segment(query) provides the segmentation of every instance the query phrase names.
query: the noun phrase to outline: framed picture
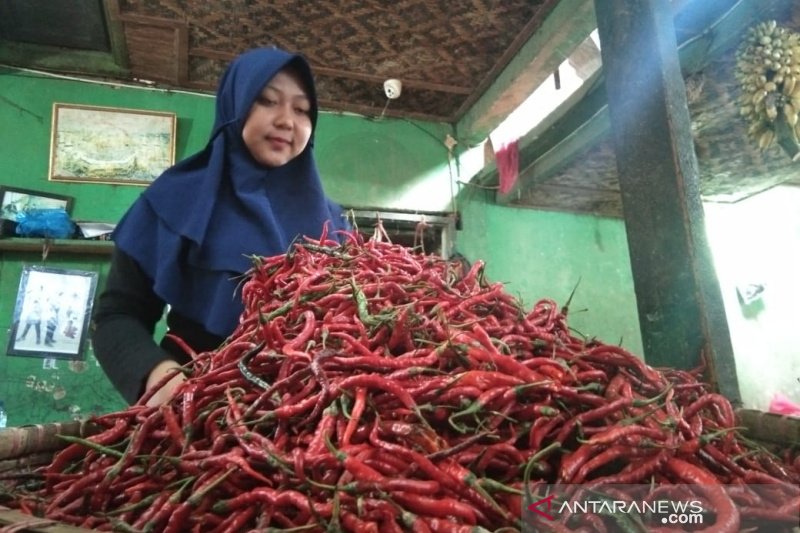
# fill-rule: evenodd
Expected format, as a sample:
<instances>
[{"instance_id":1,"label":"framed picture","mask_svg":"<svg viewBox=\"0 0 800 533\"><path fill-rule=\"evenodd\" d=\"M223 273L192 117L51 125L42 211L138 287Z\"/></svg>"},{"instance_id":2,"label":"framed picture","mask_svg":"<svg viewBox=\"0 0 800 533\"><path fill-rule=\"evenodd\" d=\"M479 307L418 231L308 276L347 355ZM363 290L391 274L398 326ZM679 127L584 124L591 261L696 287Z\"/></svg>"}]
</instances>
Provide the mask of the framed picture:
<instances>
[{"instance_id":1,"label":"framed picture","mask_svg":"<svg viewBox=\"0 0 800 533\"><path fill-rule=\"evenodd\" d=\"M98 277L97 272L40 267L25 265L21 275L7 351L8 355L75 360L82 360Z\"/></svg>"},{"instance_id":2,"label":"framed picture","mask_svg":"<svg viewBox=\"0 0 800 533\"><path fill-rule=\"evenodd\" d=\"M70 196L59 195L32 190L5 186L0 186L0 218L8 220L16 221L18 214L31 209L46 209L63 208L67 213L71 213L72 206L74 202L74 198Z\"/></svg>"},{"instance_id":3,"label":"framed picture","mask_svg":"<svg viewBox=\"0 0 800 533\"><path fill-rule=\"evenodd\" d=\"M49 180L57 181L88 182L139 185L148 185L164 170L173 164L175 159L175 143L176 117L174 113L55 103L53 107Z\"/></svg>"}]
</instances>

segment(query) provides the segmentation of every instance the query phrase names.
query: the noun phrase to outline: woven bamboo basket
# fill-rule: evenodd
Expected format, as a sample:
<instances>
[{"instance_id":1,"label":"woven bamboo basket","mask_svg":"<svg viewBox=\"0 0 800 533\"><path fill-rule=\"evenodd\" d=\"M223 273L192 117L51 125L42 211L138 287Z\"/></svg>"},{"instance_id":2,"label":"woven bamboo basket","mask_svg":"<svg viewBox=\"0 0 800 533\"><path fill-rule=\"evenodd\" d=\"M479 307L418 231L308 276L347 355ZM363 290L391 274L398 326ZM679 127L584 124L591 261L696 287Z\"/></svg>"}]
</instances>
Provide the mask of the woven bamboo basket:
<instances>
[{"instance_id":1,"label":"woven bamboo basket","mask_svg":"<svg viewBox=\"0 0 800 533\"><path fill-rule=\"evenodd\" d=\"M49 463L57 451L65 447L66 443L59 435L82 437L90 435L93 430L91 425L79 422L65 422L7 428L0 430L0 494L13 492L16 486L37 468ZM73 533L91 531L50 520L38 518L4 507L0 504L0 531L62 533Z\"/></svg>"},{"instance_id":2,"label":"woven bamboo basket","mask_svg":"<svg viewBox=\"0 0 800 533\"><path fill-rule=\"evenodd\" d=\"M92 425L75 422L68 422L26 426L0 430L0 494L12 492L19 481L23 479L37 468L49 463L57 451L65 447L66 443L59 435L85 437L93 433ZM749 409L740 409L736 412L743 435L774 450L780 450L800 444L800 418L780 415ZM92 530L80 528L49 520L34 517L0 505L0 533L7 531L54 533L78 533Z\"/></svg>"},{"instance_id":3,"label":"woven bamboo basket","mask_svg":"<svg viewBox=\"0 0 800 533\"><path fill-rule=\"evenodd\" d=\"M747 428L741 431L745 436L758 442L780 448L800 446L800 418L748 409L738 409L736 413L740 426Z\"/></svg>"}]
</instances>

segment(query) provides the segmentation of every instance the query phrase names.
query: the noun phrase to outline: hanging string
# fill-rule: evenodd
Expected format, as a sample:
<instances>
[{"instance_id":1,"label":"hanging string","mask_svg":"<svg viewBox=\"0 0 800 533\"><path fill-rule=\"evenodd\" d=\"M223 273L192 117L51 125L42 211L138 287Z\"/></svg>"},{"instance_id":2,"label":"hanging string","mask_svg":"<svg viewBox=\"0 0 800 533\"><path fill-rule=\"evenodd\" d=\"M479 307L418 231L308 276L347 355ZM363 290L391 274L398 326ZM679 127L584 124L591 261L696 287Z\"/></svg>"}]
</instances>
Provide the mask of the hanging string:
<instances>
[{"instance_id":1,"label":"hanging string","mask_svg":"<svg viewBox=\"0 0 800 533\"><path fill-rule=\"evenodd\" d=\"M387 98L386 102L380 115L379 118L383 118L386 110L387 110L388 107L391 99Z\"/></svg>"},{"instance_id":2,"label":"hanging string","mask_svg":"<svg viewBox=\"0 0 800 533\"><path fill-rule=\"evenodd\" d=\"M425 215L422 215L419 222L416 224L415 229L414 235L413 248L415 249L419 248L422 254L426 254L425 245L425 233L426 229L432 227L431 225L426 222Z\"/></svg>"},{"instance_id":3,"label":"hanging string","mask_svg":"<svg viewBox=\"0 0 800 533\"><path fill-rule=\"evenodd\" d=\"M52 241L51 239L46 238L43 240L42 251L42 263L46 262L50 249L51 249Z\"/></svg>"}]
</instances>

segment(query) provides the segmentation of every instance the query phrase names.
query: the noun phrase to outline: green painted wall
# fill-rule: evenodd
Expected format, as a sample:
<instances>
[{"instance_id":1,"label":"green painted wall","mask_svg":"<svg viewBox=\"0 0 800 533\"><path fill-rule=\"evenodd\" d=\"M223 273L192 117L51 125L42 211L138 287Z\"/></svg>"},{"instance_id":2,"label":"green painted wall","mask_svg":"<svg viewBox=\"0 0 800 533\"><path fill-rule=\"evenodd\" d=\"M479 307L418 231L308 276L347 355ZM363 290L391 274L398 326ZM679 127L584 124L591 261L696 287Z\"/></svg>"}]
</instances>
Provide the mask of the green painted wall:
<instances>
[{"instance_id":1,"label":"green painted wall","mask_svg":"<svg viewBox=\"0 0 800 533\"><path fill-rule=\"evenodd\" d=\"M52 182L48 178L52 106L54 102L175 112L177 116L176 158L181 159L203 147L213 122L214 100L209 96L89 82L0 67L0 184L71 196L75 198L72 219L116 222L142 190L141 186ZM319 121L315 147L320 171L329 194L340 203L355 206L427 210L446 210L451 198L451 180L444 140L450 129L449 125L323 113ZM77 364L58 361L55 369L44 369L42 359L5 355L22 268L26 264L95 271L100 274L98 288L104 285L108 257L51 253L44 261L39 253L0 252L0 356L0 398L9 414L8 425L55 421L118 409L124 404L105 379L89 345L82 363Z\"/></svg>"},{"instance_id":2,"label":"green painted wall","mask_svg":"<svg viewBox=\"0 0 800 533\"><path fill-rule=\"evenodd\" d=\"M508 291L520 297L528 310L540 299L551 299L561 306L566 303L573 289L577 288L569 307L568 324L580 334L612 344L618 344L638 355L643 353L635 296L624 224L619 220L506 207L494 205L490 199L494 192L467 186L457 198L463 221L463 230L458 233L457 250L470 259L485 258L489 280L505 282Z\"/></svg>"},{"instance_id":3,"label":"green painted wall","mask_svg":"<svg viewBox=\"0 0 800 533\"><path fill-rule=\"evenodd\" d=\"M73 218L115 221L141 192L141 186L48 182L52 105L56 102L175 112L178 118L176 148L177 161L205 145L213 121L214 99L208 96L97 84L43 77L37 74L0 67L0 172L0 182L76 197ZM452 195L445 138L451 130L449 125L382 118L378 119L346 114L323 113L320 117L316 135L315 153L322 179L329 194L339 202L350 205L421 210L426 211L447 209Z\"/></svg>"},{"instance_id":4,"label":"green painted wall","mask_svg":"<svg viewBox=\"0 0 800 533\"><path fill-rule=\"evenodd\" d=\"M351 206L389 208L425 211L447 211L451 203L451 179L448 166L448 153L443 141L450 130L448 125L385 119L375 120L353 115L323 114L319 122L315 151L316 159L328 193L340 203Z\"/></svg>"},{"instance_id":5,"label":"green painted wall","mask_svg":"<svg viewBox=\"0 0 800 533\"><path fill-rule=\"evenodd\" d=\"M172 93L127 89L112 85L89 84L55 78L43 78L35 74L6 69L0 71L0 126L0 181L5 184L72 196L76 199L71 216L76 219L114 222L143 190L140 186L52 182L48 180L52 108L53 102L128 108L172 112L177 114L176 158L180 158L203 146L213 121L213 99L180 93Z\"/></svg>"}]
</instances>

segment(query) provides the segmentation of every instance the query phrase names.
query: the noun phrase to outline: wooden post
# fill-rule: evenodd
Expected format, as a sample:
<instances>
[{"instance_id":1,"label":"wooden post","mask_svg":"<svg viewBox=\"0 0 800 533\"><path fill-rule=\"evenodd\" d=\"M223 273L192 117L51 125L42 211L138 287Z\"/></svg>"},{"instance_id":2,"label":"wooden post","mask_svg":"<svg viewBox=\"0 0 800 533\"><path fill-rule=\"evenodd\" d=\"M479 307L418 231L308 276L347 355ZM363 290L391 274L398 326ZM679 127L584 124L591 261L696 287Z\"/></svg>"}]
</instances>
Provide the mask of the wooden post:
<instances>
[{"instance_id":1,"label":"wooden post","mask_svg":"<svg viewBox=\"0 0 800 533\"><path fill-rule=\"evenodd\" d=\"M645 359L649 365L686 369L696 368L705 360L709 366L708 380L735 405L741 403L732 347L720 289L707 241L698 181L698 163L695 155L684 83L681 73L672 14L668 0L595 0L595 5L612 130Z\"/></svg>"}]
</instances>

